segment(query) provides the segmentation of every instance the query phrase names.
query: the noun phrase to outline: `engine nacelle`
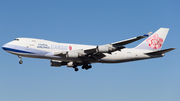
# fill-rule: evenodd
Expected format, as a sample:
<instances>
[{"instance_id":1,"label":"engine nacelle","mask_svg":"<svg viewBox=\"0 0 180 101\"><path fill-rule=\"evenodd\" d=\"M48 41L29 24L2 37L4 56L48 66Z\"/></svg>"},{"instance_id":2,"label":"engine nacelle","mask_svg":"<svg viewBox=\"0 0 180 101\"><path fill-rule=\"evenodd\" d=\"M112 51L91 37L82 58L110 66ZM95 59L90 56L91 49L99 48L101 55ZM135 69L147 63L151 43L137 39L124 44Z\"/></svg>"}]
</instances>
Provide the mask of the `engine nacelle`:
<instances>
[{"instance_id":1,"label":"engine nacelle","mask_svg":"<svg viewBox=\"0 0 180 101\"><path fill-rule=\"evenodd\" d=\"M68 51L66 54L66 58L78 58L79 57L79 53L78 52Z\"/></svg>"},{"instance_id":2,"label":"engine nacelle","mask_svg":"<svg viewBox=\"0 0 180 101\"><path fill-rule=\"evenodd\" d=\"M74 63L73 62L69 62L68 64L67 62L67 67L73 67L74 65Z\"/></svg>"},{"instance_id":3,"label":"engine nacelle","mask_svg":"<svg viewBox=\"0 0 180 101\"><path fill-rule=\"evenodd\" d=\"M114 47L110 45L108 46L97 46L96 51L99 53L107 53L115 51L119 48L115 47Z\"/></svg>"},{"instance_id":4,"label":"engine nacelle","mask_svg":"<svg viewBox=\"0 0 180 101\"><path fill-rule=\"evenodd\" d=\"M85 57L86 53L85 55L84 51L70 51L66 52L66 58L72 58ZM80 53L79 54L79 52L80 52Z\"/></svg>"},{"instance_id":5,"label":"engine nacelle","mask_svg":"<svg viewBox=\"0 0 180 101\"><path fill-rule=\"evenodd\" d=\"M62 62L61 61L51 60L50 63L51 66L57 67L61 67L62 66Z\"/></svg>"}]
</instances>

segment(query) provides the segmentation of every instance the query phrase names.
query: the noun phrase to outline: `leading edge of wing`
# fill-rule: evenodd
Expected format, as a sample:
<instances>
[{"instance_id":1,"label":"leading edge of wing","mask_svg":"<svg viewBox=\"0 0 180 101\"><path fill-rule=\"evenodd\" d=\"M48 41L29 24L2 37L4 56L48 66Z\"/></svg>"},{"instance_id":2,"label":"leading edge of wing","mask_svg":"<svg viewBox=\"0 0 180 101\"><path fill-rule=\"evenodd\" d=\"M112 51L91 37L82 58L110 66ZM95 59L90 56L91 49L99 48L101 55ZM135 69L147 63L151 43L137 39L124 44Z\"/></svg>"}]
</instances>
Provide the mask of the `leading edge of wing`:
<instances>
[{"instance_id":1,"label":"leading edge of wing","mask_svg":"<svg viewBox=\"0 0 180 101\"><path fill-rule=\"evenodd\" d=\"M125 45L136 41L146 37L149 37L152 33L153 32L149 32L145 34L144 35L132 38L125 40L112 43L110 44L117 46Z\"/></svg>"}]
</instances>

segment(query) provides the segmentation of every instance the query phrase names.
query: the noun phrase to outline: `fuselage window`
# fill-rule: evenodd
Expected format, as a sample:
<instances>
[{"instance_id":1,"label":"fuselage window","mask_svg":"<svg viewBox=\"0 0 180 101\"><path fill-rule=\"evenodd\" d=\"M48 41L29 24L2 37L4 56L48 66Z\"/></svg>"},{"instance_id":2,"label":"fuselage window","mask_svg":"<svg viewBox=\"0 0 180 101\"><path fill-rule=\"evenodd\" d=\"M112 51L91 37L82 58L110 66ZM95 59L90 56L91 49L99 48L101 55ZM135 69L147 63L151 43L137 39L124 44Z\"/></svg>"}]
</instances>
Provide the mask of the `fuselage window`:
<instances>
[{"instance_id":1,"label":"fuselage window","mask_svg":"<svg viewBox=\"0 0 180 101\"><path fill-rule=\"evenodd\" d=\"M36 42L36 40L32 40L32 42Z\"/></svg>"},{"instance_id":2,"label":"fuselage window","mask_svg":"<svg viewBox=\"0 0 180 101\"><path fill-rule=\"evenodd\" d=\"M14 41L19 41L19 39L14 39Z\"/></svg>"}]
</instances>

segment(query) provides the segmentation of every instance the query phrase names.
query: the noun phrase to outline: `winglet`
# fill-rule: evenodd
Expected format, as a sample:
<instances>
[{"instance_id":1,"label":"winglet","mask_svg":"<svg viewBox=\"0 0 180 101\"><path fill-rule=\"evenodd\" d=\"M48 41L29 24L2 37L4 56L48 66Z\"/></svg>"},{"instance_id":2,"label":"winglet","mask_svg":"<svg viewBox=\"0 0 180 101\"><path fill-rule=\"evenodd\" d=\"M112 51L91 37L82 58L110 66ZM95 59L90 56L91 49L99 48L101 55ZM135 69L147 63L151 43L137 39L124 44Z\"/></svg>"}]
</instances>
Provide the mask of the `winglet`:
<instances>
[{"instance_id":1,"label":"winglet","mask_svg":"<svg viewBox=\"0 0 180 101\"><path fill-rule=\"evenodd\" d=\"M154 32L149 32L145 34L142 36L148 37Z\"/></svg>"}]
</instances>

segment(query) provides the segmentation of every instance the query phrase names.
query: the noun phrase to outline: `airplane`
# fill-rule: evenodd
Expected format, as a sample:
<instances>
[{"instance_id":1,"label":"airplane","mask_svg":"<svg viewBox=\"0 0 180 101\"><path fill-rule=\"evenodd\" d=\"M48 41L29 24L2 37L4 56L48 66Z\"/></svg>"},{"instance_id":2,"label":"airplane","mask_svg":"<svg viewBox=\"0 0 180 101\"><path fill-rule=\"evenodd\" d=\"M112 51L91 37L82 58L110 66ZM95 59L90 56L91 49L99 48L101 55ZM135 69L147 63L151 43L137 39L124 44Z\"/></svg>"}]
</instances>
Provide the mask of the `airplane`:
<instances>
[{"instance_id":1,"label":"airplane","mask_svg":"<svg viewBox=\"0 0 180 101\"><path fill-rule=\"evenodd\" d=\"M49 59L50 61L50 65L56 67L60 67L65 65L68 67L72 67L76 71L78 71L78 66L82 66L82 69L86 69L87 70L91 68L91 64L94 63L118 63L134 61L139 60L155 58L162 57L168 52L173 50L177 48L170 48L161 50L163 44L168 33L169 29L170 28L160 28L154 33L150 36L152 32L148 32L148 33L141 36L134 37L129 39L112 43L108 44L95 46L93 45L84 45L65 43L59 43L51 41L41 39L29 38L17 38L10 42L2 46L2 48L6 51L19 57L19 64L23 64L22 57L38 58L45 59ZM125 48L127 47L123 46L141 39L143 38L147 38L141 43L133 48Z\"/></svg>"}]
</instances>

